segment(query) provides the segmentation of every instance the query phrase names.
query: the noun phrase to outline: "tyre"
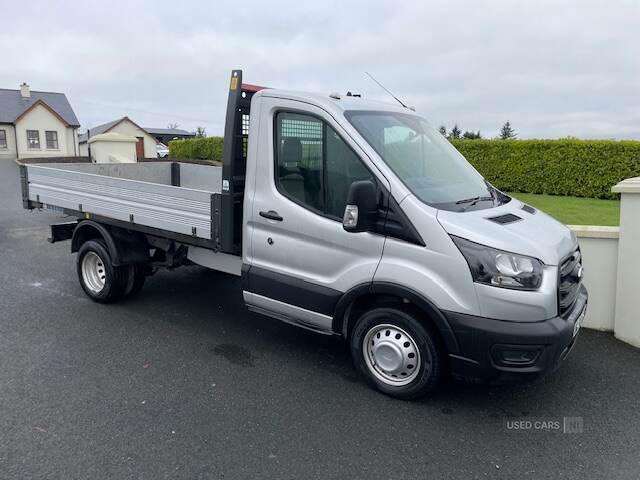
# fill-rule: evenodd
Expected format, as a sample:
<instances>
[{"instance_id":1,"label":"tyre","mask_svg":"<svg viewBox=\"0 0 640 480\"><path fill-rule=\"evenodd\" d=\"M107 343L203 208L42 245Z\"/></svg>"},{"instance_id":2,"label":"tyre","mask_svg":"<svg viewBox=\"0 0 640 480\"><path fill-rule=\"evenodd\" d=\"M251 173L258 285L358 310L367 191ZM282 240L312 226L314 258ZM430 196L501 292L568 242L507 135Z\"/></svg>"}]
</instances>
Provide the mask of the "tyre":
<instances>
[{"instance_id":1,"label":"tyre","mask_svg":"<svg viewBox=\"0 0 640 480\"><path fill-rule=\"evenodd\" d=\"M124 294L125 298L133 298L140 292L144 285L146 279L147 273L147 266L144 264L134 264L129 266L127 286L126 286Z\"/></svg>"},{"instance_id":2,"label":"tyre","mask_svg":"<svg viewBox=\"0 0 640 480\"><path fill-rule=\"evenodd\" d=\"M352 333L350 342L352 357L356 367L371 386L390 396L401 399L414 399L434 391L440 383L444 370L443 350L436 333L431 327L418 320L418 313L408 309L381 307L365 312L357 321Z\"/></svg>"},{"instance_id":3,"label":"tyre","mask_svg":"<svg viewBox=\"0 0 640 480\"><path fill-rule=\"evenodd\" d=\"M112 261L106 246L102 240L93 239L85 242L79 249L77 259L77 272L80 283L85 293L93 300L100 303L110 303L118 301L124 297L129 283L129 272L130 266L122 266L116 267L112 265Z\"/></svg>"}]
</instances>

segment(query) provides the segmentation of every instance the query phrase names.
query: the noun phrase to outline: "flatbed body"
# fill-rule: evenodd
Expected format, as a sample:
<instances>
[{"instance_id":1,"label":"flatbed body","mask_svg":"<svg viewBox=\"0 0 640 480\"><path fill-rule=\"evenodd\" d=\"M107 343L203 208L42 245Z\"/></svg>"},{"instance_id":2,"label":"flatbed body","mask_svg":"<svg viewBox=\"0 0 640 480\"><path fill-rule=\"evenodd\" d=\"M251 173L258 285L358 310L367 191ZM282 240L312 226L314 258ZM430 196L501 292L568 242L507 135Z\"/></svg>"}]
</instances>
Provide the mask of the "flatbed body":
<instances>
[{"instance_id":1,"label":"flatbed body","mask_svg":"<svg viewBox=\"0 0 640 480\"><path fill-rule=\"evenodd\" d=\"M192 237L201 240L212 241L212 226L215 222L215 202L221 191L221 167L172 162L147 162L130 164L32 164L23 166L26 177L26 200L38 208L61 209L78 214L83 217L88 214L125 222L134 230L141 226Z\"/></svg>"}]
</instances>

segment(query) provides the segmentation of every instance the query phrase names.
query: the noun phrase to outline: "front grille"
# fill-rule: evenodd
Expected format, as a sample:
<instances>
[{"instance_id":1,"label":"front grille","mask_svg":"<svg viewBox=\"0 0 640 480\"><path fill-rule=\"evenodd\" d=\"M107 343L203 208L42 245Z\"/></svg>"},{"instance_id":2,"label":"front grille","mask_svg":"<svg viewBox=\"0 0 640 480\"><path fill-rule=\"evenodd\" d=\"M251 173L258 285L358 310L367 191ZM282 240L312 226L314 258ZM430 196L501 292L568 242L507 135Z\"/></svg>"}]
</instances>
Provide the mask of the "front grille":
<instances>
[{"instance_id":1,"label":"front grille","mask_svg":"<svg viewBox=\"0 0 640 480\"><path fill-rule=\"evenodd\" d=\"M582 280L582 259L580 250L578 249L562 262L560 266L558 288L558 304L559 314L562 316L572 308L576 300Z\"/></svg>"}]
</instances>

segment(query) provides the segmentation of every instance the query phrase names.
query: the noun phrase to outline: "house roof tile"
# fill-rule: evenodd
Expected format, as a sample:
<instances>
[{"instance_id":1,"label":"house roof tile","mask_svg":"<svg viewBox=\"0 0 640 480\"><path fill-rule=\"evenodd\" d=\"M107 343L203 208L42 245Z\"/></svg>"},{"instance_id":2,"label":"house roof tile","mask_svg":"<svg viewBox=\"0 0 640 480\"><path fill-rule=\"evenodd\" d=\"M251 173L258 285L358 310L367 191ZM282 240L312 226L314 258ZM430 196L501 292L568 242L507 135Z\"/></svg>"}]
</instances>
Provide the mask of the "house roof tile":
<instances>
[{"instance_id":1,"label":"house roof tile","mask_svg":"<svg viewBox=\"0 0 640 480\"><path fill-rule=\"evenodd\" d=\"M185 130L179 129L154 128L138 127L151 135L165 135L188 136L194 136L196 135ZM92 136L104 133L108 131L123 120L128 120L132 123L137 126L134 122L127 117L124 117L93 127L89 129ZM79 142L82 143L87 141L87 133L79 134Z\"/></svg>"},{"instance_id":2,"label":"house roof tile","mask_svg":"<svg viewBox=\"0 0 640 480\"><path fill-rule=\"evenodd\" d=\"M22 97L20 90L0 89L0 123L9 123L13 124L21 115L39 101L43 102L62 118L69 125L75 127L81 126L65 94L50 92L31 91L31 96L27 98Z\"/></svg>"}]
</instances>

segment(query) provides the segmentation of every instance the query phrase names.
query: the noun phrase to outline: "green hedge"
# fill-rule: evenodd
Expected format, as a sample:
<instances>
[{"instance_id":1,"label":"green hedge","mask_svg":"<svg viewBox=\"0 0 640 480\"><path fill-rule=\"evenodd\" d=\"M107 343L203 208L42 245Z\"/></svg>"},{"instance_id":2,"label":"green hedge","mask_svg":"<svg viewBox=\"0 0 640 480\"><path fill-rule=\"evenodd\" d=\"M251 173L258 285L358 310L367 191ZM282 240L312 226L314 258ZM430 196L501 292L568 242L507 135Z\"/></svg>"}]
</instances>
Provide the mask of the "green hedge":
<instances>
[{"instance_id":1,"label":"green hedge","mask_svg":"<svg viewBox=\"0 0 640 480\"><path fill-rule=\"evenodd\" d=\"M199 138L180 140L174 140L169 143L169 157L176 159L190 159L209 160L222 161L223 145L223 137L207 137L205 138Z\"/></svg>"},{"instance_id":2,"label":"green hedge","mask_svg":"<svg viewBox=\"0 0 640 480\"><path fill-rule=\"evenodd\" d=\"M612 199L618 198L611 191L611 187L626 178L640 176L640 141L587 140L563 139L561 140L452 140L453 145L496 187L504 191Z\"/></svg>"},{"instance_id":3,"label":"green hedge","mask_svg":"<svg viewBox=\"0 0 640 480\"><path fill-rule=\"evenodd\" d=\"M640 175L640 141L586 140L567 139L557 140L465 140L452 140L453 145L495 186L504 191L612 199L618 198L611 191L611 187L623 179ZM223 140L220 136L173 141L169 144L170 158L211 160L222 161Z\"/></svg>"}]
</instances>

